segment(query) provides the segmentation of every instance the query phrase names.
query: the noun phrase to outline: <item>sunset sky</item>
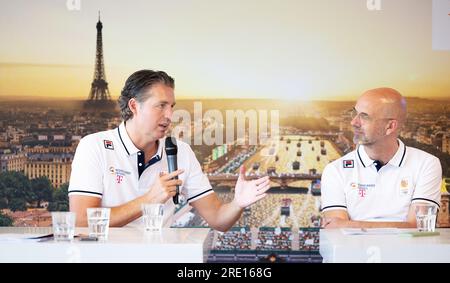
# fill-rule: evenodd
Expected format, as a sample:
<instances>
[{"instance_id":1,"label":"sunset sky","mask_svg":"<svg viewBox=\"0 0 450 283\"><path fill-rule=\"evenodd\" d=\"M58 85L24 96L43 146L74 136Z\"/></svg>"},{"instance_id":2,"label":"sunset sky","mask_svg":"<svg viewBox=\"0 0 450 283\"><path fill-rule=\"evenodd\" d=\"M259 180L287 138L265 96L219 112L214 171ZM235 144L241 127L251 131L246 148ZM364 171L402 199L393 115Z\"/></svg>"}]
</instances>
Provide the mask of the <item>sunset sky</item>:
<instances>
[{"instance_id":1,"label":"sunset sky","mask_svg":"<svg viewBox=\"0 0 450 283\"><path fill-rule=\"evenodd\" d=\"M68 10L65 0L0 0L0 96L19 97L23 96L73 98L87 98L93 77L96 41L96 23L100 9L103 26L103 43L106 74L113 97L118 96L126 78L134 71L146 68L166 71L175 78L177 98L292 98L301 100L322 99L333 100L352 99L367 89L383 86L394 87L407 96L432 97L450 97L450 51L432 51L432 0L381 0L381 10L370 11L365 0L135 0L124 1L104 0L81 0L81 10Z\"/></svg>"}]
</instances>

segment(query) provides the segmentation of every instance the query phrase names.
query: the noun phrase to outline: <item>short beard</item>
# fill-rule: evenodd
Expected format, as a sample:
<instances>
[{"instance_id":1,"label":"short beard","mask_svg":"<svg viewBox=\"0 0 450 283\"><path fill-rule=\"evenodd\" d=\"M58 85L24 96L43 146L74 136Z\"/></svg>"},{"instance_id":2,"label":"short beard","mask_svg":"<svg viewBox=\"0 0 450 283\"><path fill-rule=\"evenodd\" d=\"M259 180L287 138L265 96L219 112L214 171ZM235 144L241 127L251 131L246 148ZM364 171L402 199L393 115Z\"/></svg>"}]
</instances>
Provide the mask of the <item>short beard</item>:
<instances>
[{"instance_id":1,"label":"short beard","mask_svg":"<svg viewBox=\"0 0 450 283\"><path fill-rule=\"evenodd\" d=\"M364 135L355 135L354 133L353 140L354 144L359 145L369 146L375 144L378 140L382 138L383 133L380 131L378 134L380 135L374 134L371 139L368 138Z\"/></svg>"},{"instance_id":2,"label":"short beard","mask_svg":"<svg viewBox=\"0 0 450 283\"><path fill-rule=\"evenodd\" d=\"M373 143L373 141L369 140L363 135L355 135L354 133L353 140L354 144L359 145L369 145Z\"/></svg>"}]
</instances>

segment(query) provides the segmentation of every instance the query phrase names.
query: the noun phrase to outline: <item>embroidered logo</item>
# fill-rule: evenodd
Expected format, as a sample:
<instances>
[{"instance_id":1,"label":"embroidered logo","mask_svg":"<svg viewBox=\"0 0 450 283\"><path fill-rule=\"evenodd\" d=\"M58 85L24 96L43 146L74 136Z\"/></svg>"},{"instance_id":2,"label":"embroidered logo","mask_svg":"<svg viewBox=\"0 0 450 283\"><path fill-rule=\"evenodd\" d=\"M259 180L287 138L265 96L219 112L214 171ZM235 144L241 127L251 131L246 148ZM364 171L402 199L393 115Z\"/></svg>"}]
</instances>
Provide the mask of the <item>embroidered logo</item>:
<instances>
[{"instance_id":1,"label":"embroidered logo","mask_svg":"<svg viewBox=\"0 0 450 283\"><path fill-rule=\"evenodd\" d=\"M362 198L366 197L367 195L370 191L372 189L375 187L375 184L364 184L358 183L358 195Z\"/></svg>"},{"instance_id":2,"label":"embroidered logo","mask_svg":"<svg viewBox=\"0 0 450 283\"><path fill-rule=\"evenodd\" d=\"M123 180L124 176L122 175L117 174L116 176L116 180L117 184L120 184Z\"/></svg>"},{"instance_id":3,"label":"embroidered logo","mask_svg":"<svg viewBox=\"0 0 450 283\"><path fill-rule=\"evenodd\" d=\"M126 175L130 175L132 173L130 172L125 170L119 169L113 169L115 168L111 166L110 169L111 173L114 175L115 173L115 181L117 184L121 184L124 180ZM111 170L112 169L114 170L114 174Z\"/></svg>"},{"instance_id":4,"label":"embroidered logo","mask_svg":"<svg viewBox=\"0 0 450 283\"><path fill-rule=\"evenodd\" d=\"M401 182L401 187L403 188L407 188L408 186L408 180L407 179L403 179Z\"/></svg>"},{"instance_id":5,"label":"embroidered logo","mask_svg":"<svg viewBox=\"0 0 450 283\"><path fill-rule=\"evenodd\" d=\"M113 142L109 140L104 140L104 147L107 149L114 150Z\"/></svg>"},{"instance_id":6,"label":"embroidered logo","mask_svg":"<svg viewBox=\"0 0 450 283\"><path fill-rule=\"evenodd\" d=\"M360 187L358 190L358 195L362 198L364 198L365 197L367 193L367 189L365 188Z\"/></svg>"},{"instance_id":7,"label":"embroidered logo","mask_svg":"<svg viewBox=\"0 0 450 283\"><path fill-rule=\"evenodd\" d=\"M410 183L408 179L409 178L403 178L400 182L400 192L403 194L407 194L409 190L409 187Z\"/></svg>"},{"instance_id":8,"label":"embroidered logo","mask_svg":"<svg viewBox=\"0 0 450 283\"><path fill-rule=\"evenodd\" d=\"M354 160L343 160L343 168L354 168Z\"/></svg>"},{"instance_id":9,"label":"embroidered logo","mask_svg":"<svg viewBox=\"0 0 450 283\"><path fill-rule=\"evenodd\" d=\"M111 174L115 174L115 170L113 166L111 166L110 168L109 166L109 171Z\"/></svg>"}]
</instances>

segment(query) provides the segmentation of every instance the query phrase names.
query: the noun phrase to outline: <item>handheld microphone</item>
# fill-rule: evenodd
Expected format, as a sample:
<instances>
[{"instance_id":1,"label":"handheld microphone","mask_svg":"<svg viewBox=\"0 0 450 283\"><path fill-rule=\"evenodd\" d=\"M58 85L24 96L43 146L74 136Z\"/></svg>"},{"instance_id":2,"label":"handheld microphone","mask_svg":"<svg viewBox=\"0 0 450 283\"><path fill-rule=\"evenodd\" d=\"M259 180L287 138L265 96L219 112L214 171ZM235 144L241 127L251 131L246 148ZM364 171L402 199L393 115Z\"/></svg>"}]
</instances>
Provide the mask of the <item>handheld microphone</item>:
<instances>
[{"instance_id":1,"label":"handheld microphone","mask_svg":"<svg viewBox=\"0 0 450 283\"><path fill-rule=\"evenodd\" d=\"M167 157L168 168L168 172L170 173L177 170L177 148L176 139L173 137L167 136L165 142L165 149ZM178 198L179 194L179 187L177 184L176 189L176 193L173 199L174 204L178 204L179 202ZM174 179L178 179L178 176L175 176Z\"/></svg>"}]
</instances>

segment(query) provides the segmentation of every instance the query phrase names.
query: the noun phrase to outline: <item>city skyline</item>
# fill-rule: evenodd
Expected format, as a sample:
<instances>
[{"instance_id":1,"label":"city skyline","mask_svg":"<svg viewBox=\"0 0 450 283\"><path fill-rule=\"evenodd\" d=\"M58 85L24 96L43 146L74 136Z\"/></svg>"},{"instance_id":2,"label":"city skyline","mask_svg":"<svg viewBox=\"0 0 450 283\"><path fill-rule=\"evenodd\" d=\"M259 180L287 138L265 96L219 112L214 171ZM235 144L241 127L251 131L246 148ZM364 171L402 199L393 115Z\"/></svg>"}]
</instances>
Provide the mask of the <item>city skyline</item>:
<instances>
[{"instance_id":1,"label":"city skyline","mask_svg":"<svg viewBox=\"0 0 450 283\"><path fill-rule=\"evenodd\" d=\"M96 25L99 9L102 13L104 53L106 74L113 100L117 98L125 80L134 71L144 68L163 69L175 78L177 99L204 99L225 98L266 99L278 97L300 100L352 100L366 89L382 86L394 87L408 97L445 98L450 95L450 51L432 51L432 20L431 1L414 0L382 1L381 10L369 10L364 0L326 1L249 1L221 3L217 1L139 1L115 2L99 0L95 1L81 1L80 10L69 10L65 2L43 1L36 2L0 0L0 37L9 39L0 46L0 99L7 97L45 97L87 99L94 70Z\"/></svg>"}]
</instances>

